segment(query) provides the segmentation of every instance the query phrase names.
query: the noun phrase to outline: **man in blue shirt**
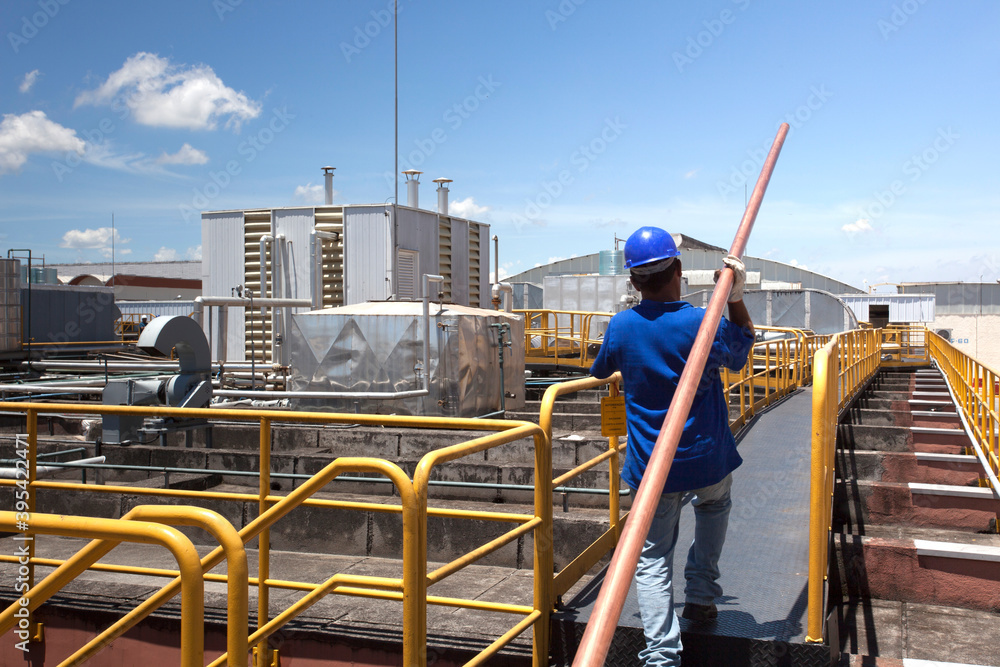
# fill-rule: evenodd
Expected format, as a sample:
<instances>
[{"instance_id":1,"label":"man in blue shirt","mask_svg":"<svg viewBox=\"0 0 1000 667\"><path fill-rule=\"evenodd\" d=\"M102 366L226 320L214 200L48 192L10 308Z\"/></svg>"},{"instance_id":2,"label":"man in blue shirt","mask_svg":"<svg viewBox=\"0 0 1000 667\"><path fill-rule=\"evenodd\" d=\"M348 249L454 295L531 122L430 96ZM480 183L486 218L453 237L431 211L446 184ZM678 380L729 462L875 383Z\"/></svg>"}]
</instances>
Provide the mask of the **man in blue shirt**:
<instances>
[{"instance_id":1,"label":"man in blue shirt","mask_svg":"<svg viewBox=\"0 0 1000 667\"><path fill-rule=\"evenodd\" d=\"M682 616L695 622L710 623L718 616L714 601L720 594L718 562L725 539L731 503L732 471L742 463L728 424L728 408L718 372L721 365L738 372L745 364L754 341L753 323L742 300L745 277L744 263L732 255L722 261L734 271L734 284L728 299L729 320L721 319L708 359L637 567L636 582L647 647L639 655L645 665L680 666L681 632L673 607L672 566L682 501L690 497L696 518L695 537L689 551L685 571L685 606ZM601 379L622 371L628 430L628 447L621 477L636 493L705 312L681 300L681 255L669 233L657 227L642 227L630 236L625 245L625 267L631 271L631 281L643 298L636 307L613 316L590 374Z\"/></svg>"}]
</instances>

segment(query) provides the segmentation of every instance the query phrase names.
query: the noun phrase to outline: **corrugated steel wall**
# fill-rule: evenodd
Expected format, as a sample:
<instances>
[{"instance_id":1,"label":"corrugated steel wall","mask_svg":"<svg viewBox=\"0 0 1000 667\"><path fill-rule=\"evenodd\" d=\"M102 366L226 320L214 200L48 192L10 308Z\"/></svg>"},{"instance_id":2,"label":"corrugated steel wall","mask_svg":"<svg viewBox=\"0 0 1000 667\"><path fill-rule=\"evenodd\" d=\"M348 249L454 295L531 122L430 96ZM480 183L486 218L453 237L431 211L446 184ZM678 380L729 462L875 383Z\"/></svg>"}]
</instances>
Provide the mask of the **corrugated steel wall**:
<instances>
[{"instance_id":1,"label":"corrugated steel wall","mask_svg":"<svg viewBox=\"0 0 1000 667\"><path fill-rule=\"evenodd\" d=\"M159 300L155 301L117 301L116 304L122 315L140 315L148 314L156 317L165 316L191 316L195 308L195 302L190 300ZM213 329L219 330L216 324Z\"/></svg>"},{"instance_id":2,"label":"corrugated steel wall","mask_svg":"<svg viewBox=\"0 0 1000 667\"><path fill-rule=\"evenodd\" d=\"M876 305L889 307L889 323L929 323L934 321L936 309L935 296L931 294L897 295L886 294L852 295L841 295L840 298L849 306L860 321L870 321L869 314L869 306Z\"/></svg>"},{"instance_id":3,"label":"corrugated steel wall","mask_svg":"<svg viewBox=\"0 0 1000 667\"><path fill-rule=\"evenodd\" d=\"M399 224L397 230L397 245L400 251L412 251L417 253L417 263L414 268L414 296L422 299L422 275L427 274L439 274L438 244L439 240L439 217L437 213L401 207L399 211ZM402 297L405 293L400 291Z\"/></svg>"},{"instance_id":4,"label":"corrugated steel wall","mask_svg":"<svg viewBox=\"0 0 1000 667\"><path fill-rule=\"evenodd\" d=\"M245 281L244 269L245 259L242 250L244 246L244 211L227 211L223 212L202 213L202 295L207 296L232 296L232 289ZM243 350L245 329L244 316L240 309L232 308L228 312L227 361L241 361L245 358ZM214 331L220 331L217 322ZM214 350L217 342L212 341Z\"/></svg>"},{"instance_id":5,"label":"corrugated steel wall","mask_svg":"<svg viewBox=\"0 0 1000 667\"><path fill-rule=\"evenodd\" d=\"M971 315L988 314L1000 314L1000 284L988 283L919 283L900 285L900 291L905 294L920 293L929 293L935 296L935 312L941 314L967 314Z\"/></svg>"},{"instance_id":6,"label":"corrugated steel wall","mask_svg":"<svg viewBox=\"0 0 1000 667\"><path fill-rule=\"evenodd\" d=\"M392 247L391 228L391 208L370 207L344 207L344 264L345 306L373 300L386 300L391 294ZM385 216L388 209L390 216Z\"/></svg>"}]
</instances>

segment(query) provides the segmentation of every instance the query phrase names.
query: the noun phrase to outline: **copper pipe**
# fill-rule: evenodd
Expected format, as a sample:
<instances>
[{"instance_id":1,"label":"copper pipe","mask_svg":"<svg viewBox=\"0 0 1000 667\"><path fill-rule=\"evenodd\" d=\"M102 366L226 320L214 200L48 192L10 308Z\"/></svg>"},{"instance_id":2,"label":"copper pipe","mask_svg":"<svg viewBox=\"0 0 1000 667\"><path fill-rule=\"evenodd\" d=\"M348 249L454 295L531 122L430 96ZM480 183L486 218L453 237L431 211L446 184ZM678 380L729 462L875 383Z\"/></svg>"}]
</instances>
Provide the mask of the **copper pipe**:
<instances>
[{"instance_id":1,"label":"copper pipe","mask_svg":"<svg viewBox=\"0 0 1000 667\"><path fill-rule=\"evenodd\" d=\"M731 269L726 268L721 272L658 437L618 545L608 569L591 617L577 650L574 667L597 667L603 664L618 622L657 503L665 483L725 305L732 287L734 277ZM782 123L758 179L729 253L741 258L743 253L780 151L789 129L788 124Z\"/></svg>"}]
</instances>

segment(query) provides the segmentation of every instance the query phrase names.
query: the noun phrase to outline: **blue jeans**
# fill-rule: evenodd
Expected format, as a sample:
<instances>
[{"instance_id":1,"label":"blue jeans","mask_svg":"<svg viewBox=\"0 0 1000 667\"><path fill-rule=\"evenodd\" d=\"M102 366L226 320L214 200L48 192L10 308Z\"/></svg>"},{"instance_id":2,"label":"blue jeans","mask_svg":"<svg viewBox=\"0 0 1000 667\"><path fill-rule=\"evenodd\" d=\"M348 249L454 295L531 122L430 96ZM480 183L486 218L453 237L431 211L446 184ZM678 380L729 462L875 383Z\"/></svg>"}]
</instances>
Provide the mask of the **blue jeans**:
<instances>
[{"instance_id":1,"label":"blue jeans","mask_svg":"<svg viewBox=\"0 0 1000 667\"><path fill-rule=\"evenodd\" d=\"M695 512L695 537L689 551L685 571L685 601L709 606L723 592L717 581L720 575L718 563L725 540L731 504L730 491L733 478L731 474L716 484L692 491L662 494L638 563L636 578L639 605L647 646L638 655L645 666L678 667L681 663L680 653L682 648L680 626L674 610L672 583L672 568L681 508L689 497Z\"/></svg>"}]
</instances>

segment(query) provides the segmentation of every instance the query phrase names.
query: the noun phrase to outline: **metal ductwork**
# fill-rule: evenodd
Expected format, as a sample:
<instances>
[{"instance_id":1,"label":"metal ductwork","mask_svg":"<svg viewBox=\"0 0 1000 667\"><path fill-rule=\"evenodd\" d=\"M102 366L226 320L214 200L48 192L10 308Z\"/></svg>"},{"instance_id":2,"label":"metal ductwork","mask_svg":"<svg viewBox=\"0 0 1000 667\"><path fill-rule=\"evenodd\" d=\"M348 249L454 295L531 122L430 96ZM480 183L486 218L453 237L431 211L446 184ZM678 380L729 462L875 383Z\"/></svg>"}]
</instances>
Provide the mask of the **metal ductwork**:
<instances>
[{"instance_id":1,"label":"metal ductwork","mask_svg":"<svg viewBox=\"0 0 1000 667\"><path fill-rule=\"evenodd\" d=\"M419 208L419 177L423 172L413 169L402 171L406 178L407 194L407 206L414 208Z\"/></svg>"},{"instance_id":2,"label":"metal ductwork","mask_svg":"<svg viewBox=\"0 0 1000 667\"><path fill-rule=\"evenodd\" d=\"M325 185L325 205L332 205L333 201L333 180L335 167L327 166L322 168L324 173Z\"/></svg>"},{"instance_id":3,"label":"metal ductwork","mask_svg":"<svg viewBox=\"0 0 1000 667\"><path fill-rule=\"evenodd\" d=\"M437 189L438 199L438 213L442 215L448 215L448 208L449 186L446 184L453 182L451 179L441 177L433 180L434 183L438 183L439 185Z\"/></svg>"},{"instance_id":4,"label":"metal ductwork","mask_svg":"<svg viewBox=\"0 0 1000 667\"><path fill-rule=\"evenodd\" d=\"M191 318L182 316L155 317L145 328L136 343L139 349L156 356L169 356L175 352L178 358L180 373L165 380L144 380L122 379L108 382L102 395L102 403L106 405L162 405L191 408L207 407L212 397L211 372L211 351L206 337L199 324ZM172 418L145 419L130 415L105 415L102 422L104 443L125 444L138 440L139 433L160 434L177 430L187 430L208 425L204 420L180 420Z\"/></svg>"}]
</instances>

